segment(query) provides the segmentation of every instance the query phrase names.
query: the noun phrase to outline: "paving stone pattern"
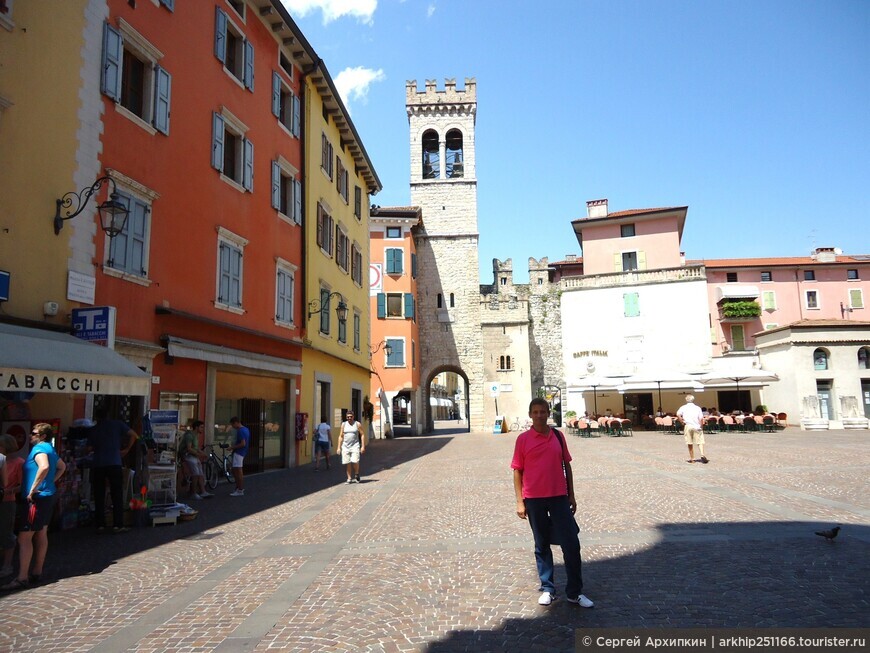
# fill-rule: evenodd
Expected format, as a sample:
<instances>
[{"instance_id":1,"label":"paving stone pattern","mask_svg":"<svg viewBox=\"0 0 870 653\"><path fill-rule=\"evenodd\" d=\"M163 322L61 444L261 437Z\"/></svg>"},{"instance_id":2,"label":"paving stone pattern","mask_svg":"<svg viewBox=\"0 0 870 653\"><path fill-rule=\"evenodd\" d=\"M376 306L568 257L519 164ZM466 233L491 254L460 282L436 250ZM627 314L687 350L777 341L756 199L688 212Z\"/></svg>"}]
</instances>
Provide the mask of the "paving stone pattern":
<instances>
[{"instance_id":1,"label":"paving stone pattern","mask_svg":"<svg viewBox=\"0 0 870 653\"><path fill-rule=\"evenodd\" d=\"M195 502L201 513L195 521L106 535L87 529L51 533L45 583L1 598L0 652L138 651L143 653L218 651L574 651L575 628L598 627L867 627L870 622L870 435L865 431L812 433L791 429L775 434L714 434L707 437L709 464L688 465L681 436L641 432L630 438L567 438L574 462L584 561L585 591L597 604L589 611L560 600L546 608L540 606L529 525L515 516L510 464L515 434L455 433L375 441L366 449L362 484L345 485L341 465L314 474L310 465L248 477L246 497L229 497L230 485L219 485L216 498ZM837 523L844 527L837 541L828 542L812 533ZM558 588L565 586L560 553L556 550Z\"/></svg>"}]
</instances>

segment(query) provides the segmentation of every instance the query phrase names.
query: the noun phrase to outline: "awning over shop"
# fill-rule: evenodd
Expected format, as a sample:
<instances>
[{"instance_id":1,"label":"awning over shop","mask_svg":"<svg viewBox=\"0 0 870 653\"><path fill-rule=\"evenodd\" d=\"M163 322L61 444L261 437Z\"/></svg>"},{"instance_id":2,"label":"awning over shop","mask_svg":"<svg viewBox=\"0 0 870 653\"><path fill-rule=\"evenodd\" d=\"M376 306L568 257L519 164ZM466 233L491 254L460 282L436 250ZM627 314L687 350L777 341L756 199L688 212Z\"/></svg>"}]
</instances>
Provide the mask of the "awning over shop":
<instances>
[{"instance_id":1,"label":"awning over shop","mask_svg":"<svg viewBox=\"0 0 870 653\"><path fill-rule=\"evenodd\" d=\"M170 336L165 340L169 356L185 358L272 372L285 375L297 376L302 374L301 361L287 359L261 354Z\"/></svg>"},{"instance_id":2,"label":"awning over shop","mask_svg":"<svg viewBox=\"0 0 870 653\"><path fill-rule=\"evenodd\" d=\"M69 334L0 323L0 391L46 393L71 393L146 396L150 391L150 376L112 349L84 341Z\"/></svg>"}]
</instances>

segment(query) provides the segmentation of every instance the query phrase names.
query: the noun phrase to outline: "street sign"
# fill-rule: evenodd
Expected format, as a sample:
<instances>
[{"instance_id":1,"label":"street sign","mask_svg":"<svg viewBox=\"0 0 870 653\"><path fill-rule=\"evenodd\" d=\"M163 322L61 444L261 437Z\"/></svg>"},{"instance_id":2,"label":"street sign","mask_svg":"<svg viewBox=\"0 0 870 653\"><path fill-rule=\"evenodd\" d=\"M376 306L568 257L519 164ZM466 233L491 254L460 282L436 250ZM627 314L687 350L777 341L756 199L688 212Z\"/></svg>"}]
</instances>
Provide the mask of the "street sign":
<instances>
[{"instance_id":1,"label":"street sign","mask_svg":"<svg viewBox=\"0 0 870 653\"><path fill-rule=\"evenodd\" d=\"M370 296L373 296L382 291L383 287L383 283L382 264L376 263L372 263L370 266Z\"/></svg>"},{"instance_id":2,"label":"street sign","mask_svg":"<svg viewBox=\"0 0 870 653\"><path fill-rule=\"evenodd\" d=\"M501 386L499 382L488 382L488 386L491 397L498 397L500 393Z\"/></svg>"}]
</instances>

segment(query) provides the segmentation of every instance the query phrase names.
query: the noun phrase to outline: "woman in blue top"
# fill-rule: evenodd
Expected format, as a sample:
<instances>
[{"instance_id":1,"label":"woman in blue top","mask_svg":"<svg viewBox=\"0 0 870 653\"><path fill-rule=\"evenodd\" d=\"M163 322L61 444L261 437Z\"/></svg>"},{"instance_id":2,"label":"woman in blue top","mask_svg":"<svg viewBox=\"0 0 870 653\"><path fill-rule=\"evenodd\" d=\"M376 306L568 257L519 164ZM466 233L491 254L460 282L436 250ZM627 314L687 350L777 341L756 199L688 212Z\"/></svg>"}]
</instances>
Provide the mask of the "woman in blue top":
<instances>
[{"instance_id":1,"label":"woman in blue top","mask_svg":"<svg viewBox=\"0 0 870 653\"><path fill-rule=\"evenodd\" d=\"M31 581L35 583L40 580L48 547L47 530L57 499L57 490L56 481L64 474L66 467L64 461L60 459L50 441L53 436L52 425L45 423L39 423L33 427L30 440L31 448L22 470L21 498L18 507L21 512L20 529L18 534L19 556L19 573L15 579L0 588L7 591L27 588ZM32 560L34 573L29 574Z\"/></svg>"}]
</instances>

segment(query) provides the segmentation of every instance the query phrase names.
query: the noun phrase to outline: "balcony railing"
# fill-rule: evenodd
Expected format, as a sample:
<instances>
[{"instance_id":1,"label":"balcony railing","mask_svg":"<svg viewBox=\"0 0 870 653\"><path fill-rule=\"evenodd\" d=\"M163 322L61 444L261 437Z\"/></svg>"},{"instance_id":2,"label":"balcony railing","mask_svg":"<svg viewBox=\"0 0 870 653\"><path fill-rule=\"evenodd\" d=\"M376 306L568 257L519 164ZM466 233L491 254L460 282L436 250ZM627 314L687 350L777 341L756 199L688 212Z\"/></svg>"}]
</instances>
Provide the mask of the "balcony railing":
<instances>
[{"instance_id":1,"label":"balcony railing","mask_svg":"<svg viewBox=\"0 0 870 653\"><path fill-rule=\"evenodd\" d=\"M701 266L685 266L687 267L670 268L651 270L633 270L606 274L564 278L560 282L560 289L565 290L603 288L645 284L668 283L678 281L693 281L706 279L705 268Z\"/></svg>"}]
</instances>

